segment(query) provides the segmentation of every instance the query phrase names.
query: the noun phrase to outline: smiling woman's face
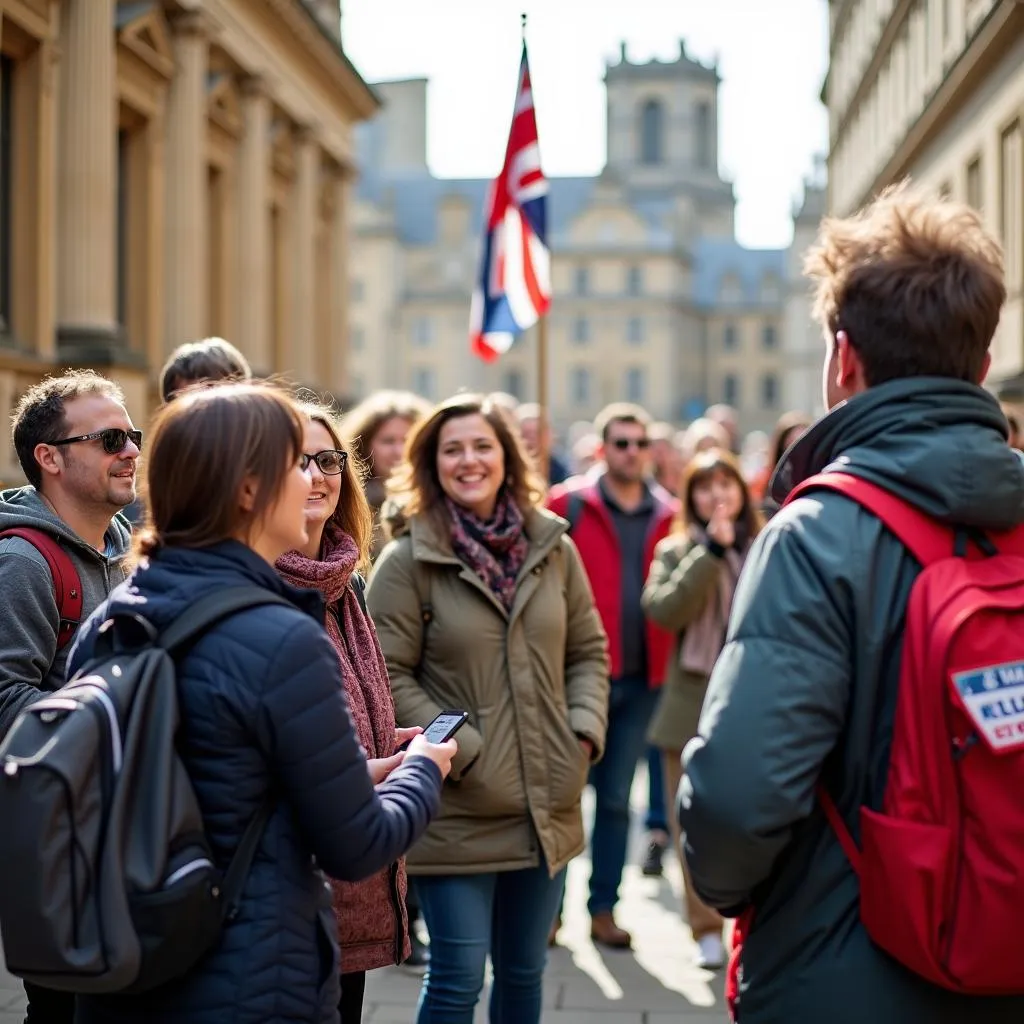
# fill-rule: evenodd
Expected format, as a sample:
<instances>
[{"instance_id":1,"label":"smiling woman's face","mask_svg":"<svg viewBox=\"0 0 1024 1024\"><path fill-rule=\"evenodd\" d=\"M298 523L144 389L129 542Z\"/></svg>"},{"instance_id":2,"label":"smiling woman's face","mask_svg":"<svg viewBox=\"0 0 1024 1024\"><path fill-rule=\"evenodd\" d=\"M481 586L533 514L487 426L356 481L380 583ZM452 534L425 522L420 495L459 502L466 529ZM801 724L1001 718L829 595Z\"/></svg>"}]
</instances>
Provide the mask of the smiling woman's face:
<instances>
[{"instance_id":1,"label":"smiling woman's face","mask_svg":"<svg viewBox=\"0 0 1024 1024\"><path fill-rule=\"evenodd\" d=\"M479 413L450 419L442 427L438 437L437 469L440 485L447 496L486 522L493 516L497 498L505 476L504 452L495 431L485 417Z\"/></svg>"},{"instance_id":2,"label":"smiling woman's face","mask_svg":"<svg viewBox=\"0 0 1024 1024\"><path fill-rule=\"evenodd\" d=\"M344 473L337 475L326 475L321 472L316 462L311 460L308 468L311 484L310 494L306 502L306 515L307 523L311 528L322 525L327 522L337 509ZM303 447L303 453L312 456L322 451L336 449L335 442L325 427L319 422L309 421L305 427Z\"/></svg>"}]
</instances>

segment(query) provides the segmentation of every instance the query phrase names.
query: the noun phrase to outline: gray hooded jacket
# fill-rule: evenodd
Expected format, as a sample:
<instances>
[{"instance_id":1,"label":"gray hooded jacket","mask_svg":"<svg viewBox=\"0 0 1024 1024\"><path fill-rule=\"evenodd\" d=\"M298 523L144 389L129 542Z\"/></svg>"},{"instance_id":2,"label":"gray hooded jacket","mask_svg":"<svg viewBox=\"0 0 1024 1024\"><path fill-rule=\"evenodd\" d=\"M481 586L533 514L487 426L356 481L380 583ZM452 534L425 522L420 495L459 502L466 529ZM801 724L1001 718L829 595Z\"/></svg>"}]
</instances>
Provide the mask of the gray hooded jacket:
<instances>
[{"instance_id":1,"label":"gray hooded jacket","mask_svg":"<svg viewBox=\"0 0 1024 1024\"><path fill-rule=\"evenodd\" d=\"M841 494L815 492L784 508L756 539L737 589L726 644L710 681L697 736L686 748L679 809L694 886L708 903L733 916L752 904L756 918L743 950L739 1018L742 1024L789 1024L820 1020L840 1024L1015 1024L1024 1021L1024 998L966 998L938 989L907 970L873 944L859 921L857 880L815 799L815 784L823 779L856 840L859 806L881 807L889 759L907 598L920 566L878 519ZM890 489L943 522L999 530L1024 522L1024 465L1006 442L1006 423L995 400L979 387L947 379L917 378L873 387L823 418L790 450L772 485L780 502L795 484L819 471L840 469Z\"/></svg>"},{"instance_id":2,"label":"gray hooded jacket","mask_svg":"<svg viewBox=\"0 0 1024 1024\"><path fill-rule=\"evenodd\" d=\"M66 660L71 644L57 652L59 616L51 572L42 554L30 543L20 538L0 538L0 594L7 607L0 617L0 739L5 735L23 708L37 697L40 690L55 690L64 684ZM127 575L126 558L130 548L131 528L121 514L114 515L106 535L106 553L100 553L75 534L47 505L32 486L0 492L0 531L18 527L31 527L49 533L58 540L70 556L81 578L83 598L82 622Z\"/></svg>"}]
</instances>

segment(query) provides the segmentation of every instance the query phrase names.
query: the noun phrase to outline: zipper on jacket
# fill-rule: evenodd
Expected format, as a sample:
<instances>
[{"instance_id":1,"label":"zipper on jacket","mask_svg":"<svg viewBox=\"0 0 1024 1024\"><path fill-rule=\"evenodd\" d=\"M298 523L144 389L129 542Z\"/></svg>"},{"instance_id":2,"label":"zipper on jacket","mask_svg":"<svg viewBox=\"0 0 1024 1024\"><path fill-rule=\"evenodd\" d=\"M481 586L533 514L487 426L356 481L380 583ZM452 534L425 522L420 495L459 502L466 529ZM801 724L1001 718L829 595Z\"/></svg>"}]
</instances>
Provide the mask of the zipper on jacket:
<instances>
[{"instance_id":1,"label":"zipper on jacket","mask_svg":"<svg viewBox=\"0 0 1024 1024\"><path fill-rule=\"evenodd\" d=\"M401 964L403 960L404 946L406 935L404 923L401 895L398 884L399 864L395 862L389 867L389 893L395 918L395 943L394 952L396 965Z\"/></svg>"}]
</instances>

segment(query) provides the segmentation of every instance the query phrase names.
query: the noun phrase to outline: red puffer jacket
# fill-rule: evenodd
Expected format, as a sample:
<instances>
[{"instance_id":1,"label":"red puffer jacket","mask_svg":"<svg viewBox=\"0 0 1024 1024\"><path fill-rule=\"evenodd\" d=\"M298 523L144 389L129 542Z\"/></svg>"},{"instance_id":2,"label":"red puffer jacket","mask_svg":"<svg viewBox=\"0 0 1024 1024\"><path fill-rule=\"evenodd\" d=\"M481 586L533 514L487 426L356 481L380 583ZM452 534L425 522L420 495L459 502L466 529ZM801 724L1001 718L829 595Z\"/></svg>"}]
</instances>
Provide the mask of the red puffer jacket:
<instances>
[{"instance_id":1,"label":"red puffer jacket","mask_svg":"<svg viewBox=\"0 0 1024 1024\"><path fill-rule=\"evenodd\" d=\"M572 539L578 548L588 575L598 611L608 638L611 662L611 679L620 676L622 654L621 633L621 553L614 523L602 497L596 476L573 477L550 491L547 504L550 510L570 521ZM669 493L654 483L649 483L655 506L645 546L644 574L649 571L656 545L668 534L676 511L675 502ZM648 622L647 631L647 658L650 687L657 688L663 683L673 640L672 634Z\"/></svg>"}]
</instances>

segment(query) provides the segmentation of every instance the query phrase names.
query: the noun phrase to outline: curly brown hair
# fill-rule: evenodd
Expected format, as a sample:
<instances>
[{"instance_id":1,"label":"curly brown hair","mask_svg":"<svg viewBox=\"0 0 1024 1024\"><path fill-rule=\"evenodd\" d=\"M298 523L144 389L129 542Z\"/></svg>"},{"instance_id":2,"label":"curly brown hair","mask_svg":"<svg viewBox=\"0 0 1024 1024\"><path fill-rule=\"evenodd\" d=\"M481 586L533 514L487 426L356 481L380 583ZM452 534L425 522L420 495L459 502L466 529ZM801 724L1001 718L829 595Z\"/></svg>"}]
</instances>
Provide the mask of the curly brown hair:
<instances>
[{"instance_id":1,"label":"curly brown hair","mask_svg":"<svg viewBox=\"0 0 1024 1024\"><path fill-rule=\"evenodd\" d=\"M442 427L451 420L480 414L495 432L504 454L507 490L523 513L539 506L544 499L545 485L533 468L532 462L517 431L511 426L506 412L488 396L460 394L438 404L413 430L407 443L405 460L396 469L388 486L389 493L400 507L405 518L425 513L446 516L443 494L437 470L439 439Z\"/></svg>"},{"instance_id":2,"label":"curly brown hair","mask_svg":"<svg viewBox=\"0 0 1024 1024\"><path fill-rule=\"evenodd\" d=\"M807 254L803 272L816 283L814 315L832 338L842 329L862 360L867 386L912 376L941 376L979 383L1006 296L1002 250L998 242L984 227L980 215L965 204L931 197L903 183L884 190L874 201L852 217L824 219L816 245Z\"/></svg>"},{"instance_id":3,"label":"curly brown hair","mask_svg":"<svg viewBox=\"0 0 1024 1024\"><path fill-rule=\"evenodd\" d=\"M348 411L339 422L338 427L343 437L350 439L353 450L361 464L370 476L375 476L372 460L372 446L376 434L385 423L395 418L406 420L412 427L430 412L430 403L410 392L388 390L376 392Z\"/></svg>"}]
</instances>

